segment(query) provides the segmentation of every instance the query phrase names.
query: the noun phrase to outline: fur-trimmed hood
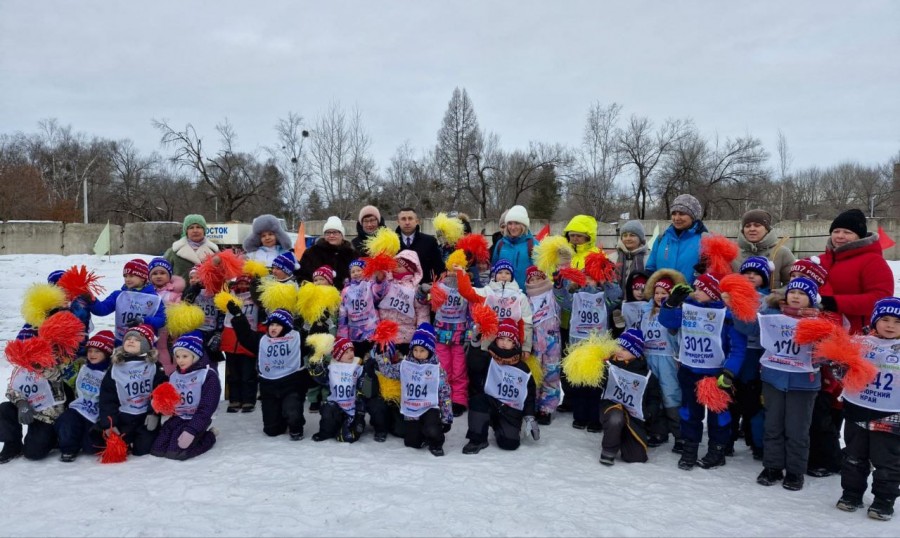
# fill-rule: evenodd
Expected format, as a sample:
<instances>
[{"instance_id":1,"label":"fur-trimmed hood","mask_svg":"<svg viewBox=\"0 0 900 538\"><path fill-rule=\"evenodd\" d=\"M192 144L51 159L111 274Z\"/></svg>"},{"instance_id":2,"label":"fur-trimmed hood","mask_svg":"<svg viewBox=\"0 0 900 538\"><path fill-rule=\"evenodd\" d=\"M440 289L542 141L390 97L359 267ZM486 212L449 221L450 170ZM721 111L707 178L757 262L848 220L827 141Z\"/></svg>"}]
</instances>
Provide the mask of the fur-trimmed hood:
<instances>
[{"instance_id":1,"label":"fur-trimmed hood","mask_svg":"<svg viewBox=\"0 0 900 538\"><path fill-rule=\"evenodd\" d=\"M402 258L405 260L414 264L415 268L413 275L413 285L418 286L423 277L422 266L418 254L413 250L401 250L396 256L396 258Z\"/></svg>"},{"instance_id":2,"label":"fur-trimmed hood","mask_svg":"<svg viewBox=\"0 0 900 538\"><path fill-rule=\"evenodd\" d=\"M153 364L158 363L158 351L154 346L148 353L140 355L133 355L129 353L126 353L122 347L118 347L114 351L111 357L111 364L117 364L135 360L141 358L147 362Z\"/></svg>"},{"instance_id":3,"label":"fur-trimmed hood","mask_svg":"<svg viewBox=\"0 0 900 538\"><path fill-rule=\"evenodd\" d=\"M681 284L687 284L686 280L681 272L673 269L659 269L651 275L644 289L644 299L649 301L653 300L655 284L661 279L667 277L671 279L676 285Z\"/></svg>"},{"instance_id":4,"label":"fur-trimmed hood","mask_svg":"<svg viewBox=\"0 0 900 538\"><path fill-rule=\"evenodd\" d=\"M246 252L253 252L261 247L260 235L266 231L275 233L277 239L277 243L286 251L290 251L293 247L289 237L277 218L273 215L269 214L264 214L255 218L252 223L252 232L243 242L243 250Z\"/></svg>"}]
</instances>

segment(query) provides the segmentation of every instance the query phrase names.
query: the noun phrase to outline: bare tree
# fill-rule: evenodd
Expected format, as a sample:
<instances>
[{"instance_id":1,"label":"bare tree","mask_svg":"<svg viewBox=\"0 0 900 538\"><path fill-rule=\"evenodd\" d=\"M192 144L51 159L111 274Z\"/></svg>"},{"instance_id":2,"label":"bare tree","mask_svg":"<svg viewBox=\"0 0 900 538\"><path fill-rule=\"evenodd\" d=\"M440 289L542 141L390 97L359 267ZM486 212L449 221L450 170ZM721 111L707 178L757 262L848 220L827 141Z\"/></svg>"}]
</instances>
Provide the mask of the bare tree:
<instances>
[{"instance_id":1,"label":"bare tree","mask_svg":"<svg viewBox=\"0 0 900 538\"><path fill-rule=\"evenodd\" d=\"M777 152L780 189L780 199L779 208L780 206L779 217L780 220L784 218L785 204L785 184L789 176L791 165L793 161L793 157L789 149L787 141L783 132L779 128L776 150Z\"/></svg>"},{"instance_id":2,"label":"bare tree","mask_svg":"<svg viewBox=\"0 0 900 538\"><path fill-rule=\"evenodd\" d=\"M651 201L651 190L650 183L652 174L657 166L665 156L669 154L674 145L690 131L692 126L690 122L685 120L668 119L654 131L653 124L649 118L632 115L626 128L619 135L619 146L624 156L624 161L629 165L634 167L635 178L633 190L634 194L634 205L638 218L642 219L646 218L648 205Z\"/></svg>"},{"instance_id":3,"label":"bare tree","mask_svg":"<svg viewBox=\"0 0 900 538\"><path fill-rule=\"evenodd\" d=\"M287 118L280 119L275 127L278 139L276 146L267 149L268 153L281 174L285 178L282 189L284 201L288 209L287 218L289 226L293 229L304 216L304 202L309 195L312 183L312 175L310 169L308 156L306 155L304 146L309 136L308 130L304 129L304 119L299 115L289 111Z\"/></svg>"},{"instance_id":4,"label":"bare tree","mask_svg":"<svg viewBox=\"0 0 900 538\"><path fill-rule=\"evenodd\" d=\"M577 152L576 170L569 187L572 202L577 206L579 212L595 215L604 215L612 202L616 179L624 166L623 155L619 148L618 122L622 106L614 103L604 107L598 101L589 108L581 146Z\"/></svg>"},{"instance_id":5,"label":"bare tree","mask_svg":"<svg viewBox=\"0 0 900 538\"><path fill-rule=\"evenodd\" d=\"M465 190L477 205L479 219L486 219L490 215L499 214L501 204L498 193L498 178L503 171L502 166L504 155L499 146L499 137L493 133L488 133L483 138L483 143L478 146L475 152L468 155L469 164L466 168Z\"/></svg>"},{"instance_id":6,"label":"bare tree","mask_svg":"<svg viewBox=\"0 0 900 538\"><path fill-rule=\"evenodd\" d=\"M404 207L415 207L421 212L427 213L446 207L454 202L438 181L434 163L428 155L423 155L417 158L409 142L408 140L398 148L392 157L386 172L386 178L379 201L379 206L384 211L392 213Z\"/></svg>"},{"instance_id":7,"label":"bare tree","mask_svg":"<svg viewBox=\"0 0 900 538\"><path fill-rule=\"evenodd\" d=\"M437 134L437 144L435 148L435 159L441 179L451 192L452 199L457 200L462 192L467 189L466 181L470 172L469 167L472 162L469 156L479 154L479 149L482 143L482 136L472 102L465 90L458 87L454 90L443 119L441 127Z\"/></svg>"}]
</instances>

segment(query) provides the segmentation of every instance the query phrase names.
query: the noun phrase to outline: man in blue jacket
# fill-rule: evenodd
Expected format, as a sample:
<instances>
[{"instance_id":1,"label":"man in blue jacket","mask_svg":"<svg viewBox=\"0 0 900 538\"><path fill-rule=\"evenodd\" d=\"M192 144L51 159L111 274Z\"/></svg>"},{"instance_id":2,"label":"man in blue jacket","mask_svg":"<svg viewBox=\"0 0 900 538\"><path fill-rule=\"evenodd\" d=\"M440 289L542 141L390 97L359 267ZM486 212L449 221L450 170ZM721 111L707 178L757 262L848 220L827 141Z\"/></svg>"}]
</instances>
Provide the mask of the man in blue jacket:
<instances>
[{"instance_id":1,"label":"man in blue jacket","mask_svg":"<svg viewBox=\"0 0 900 538\"><path fill-rule=\"evenodd\" d=\"M691 282L694 277L694 267L700 260L700 243L702 235L708 231L701 219L703 212L700 202L690 194L682 194L675 198L671 206L671 217L672 223L658 239L653 246L646 263L645 267L648 272L652 273L659 269L673 269L682 273L686 281Z\"/></svg>"}]
</instances>

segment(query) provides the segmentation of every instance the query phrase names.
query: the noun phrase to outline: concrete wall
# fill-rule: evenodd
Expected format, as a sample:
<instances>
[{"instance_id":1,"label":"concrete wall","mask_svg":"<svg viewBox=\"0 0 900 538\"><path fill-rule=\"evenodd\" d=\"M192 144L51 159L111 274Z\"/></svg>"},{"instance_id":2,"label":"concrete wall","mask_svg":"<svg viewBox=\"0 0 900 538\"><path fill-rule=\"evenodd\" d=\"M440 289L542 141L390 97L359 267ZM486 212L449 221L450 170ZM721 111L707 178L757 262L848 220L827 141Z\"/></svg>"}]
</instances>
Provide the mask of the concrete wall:
<instances>
[{"instance_id":1,"label":"concrete wall","mask_svg":"<svg viewBox=\"0 0 900 538\"><path fill-rule=\"evenodd\" d=\"M182 236L182 224L177 222L143 222L125 224L123 241L125 253L140 253L152 255L162 255L172 244L176 240Z\"/></svg>"}]
</instances>

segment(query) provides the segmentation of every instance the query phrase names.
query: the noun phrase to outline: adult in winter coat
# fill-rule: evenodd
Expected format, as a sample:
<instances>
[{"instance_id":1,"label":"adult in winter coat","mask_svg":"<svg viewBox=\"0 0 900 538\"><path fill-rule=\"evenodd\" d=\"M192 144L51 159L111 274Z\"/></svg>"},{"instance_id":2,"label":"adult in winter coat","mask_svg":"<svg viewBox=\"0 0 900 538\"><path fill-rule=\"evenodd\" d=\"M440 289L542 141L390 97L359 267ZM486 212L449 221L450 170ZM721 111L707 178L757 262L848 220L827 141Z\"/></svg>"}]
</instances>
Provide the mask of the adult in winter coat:
<instances>
[{"instance_id":1,"label":"adult in winter coat","mask_svg":"<svg viewBox=\"0 0 900 538\"><path fill-rule=\"evenodd\" d=\"M217 246L206 238L207 224L204 217L198 214L192 214L186 216L183 222L183 230L182 237L173 243L163 256L173 267L173 273L188 282L190 271L193 267L220 250Z\"/></svg>"},{"instance_id":2,"label":"adult in winter coat","mask_svg":"<svg viewBox=\"0 0 900 538\"><path fill-rule=\"evenodd\" d=\"M365 247L365 241L369 238L375 235L379 228L385 227L385 222L379 211L375 206L367 205L360 210L358 220L356 224L357 231L357 235L352 241L352 246L360 256L369 256L368 250Z\"/></svg>"},{"instance_id":3,"label":"adult in winter coat","mask_svg":"<svg viewBox=\"0 0 900 538\"><path fill-rule=\"evenodd\" d=\"M596 245L596 239L598 226L595 218L587 215L576 215L569 222L564 229L564 234L567 239L574 249L575 253L571 261L571 267L577 269L583 269L587 255L591 253L595 253L601 251Z\"/></svg>"},{"instance_id":4,"label":"adult in winter coat","mask_svg":"<svg viewBox=\"0 0 900 538\"><path fill-rule=\"evenodd\" d=\"M407 207L400 210L398 214L398 225L396 232L400 236L401 250L411 250L417 253L423 273L421 283L429 284L444 271L443 258L436 237L420 232L419 221L415 209Z\"/></svg>"},{"instance_id":5,"label":"adult in winter coat","mask_svg":"<svg viewBox=\"0 0 900 538\"><path fill-rule=\"evenodd\" d=\"M831 224L825 253L820 255L821 263L828 273L825 285L821 287L822 305L825 309L844 315L849 320L851 333L859 333L871 316L877 300L894 294L893 273L884 258L877 233L868 232L864 214L859 209L850 209L840 214Z\"/></svg>"},{"instance_id":6,"label":"adult in winter coat","mask_svg":"<svg viewBox=\"0 0 900 538\"><path fill-rule=\"evenodd\" d=\"M767 211L760 209L754 209L745 213L742 217L742 227L737 239L740 250L738 258L732 262L733 269L736 273L747 258L754 256L760 256L768 258L775 266L771 274L769 286L770 290L778 290L789 283L790 268L796 258L789 248L783 245L775 251L775 247L779 240L777 234L770 233L772 229L772 216Z\"/></svg>"},{"instance_id":7,"label":"adult in winter coat","mask_svg":"<svg viewBox=\"0 0 900 538\"><path fill-rule=\"evenodd\" d=\"M530 225L530 219L526 209L520 205L515 205L506 212L506 229L504 237L498 242L492 254L492 265L501 260L508 260L514 268L513 276L520 289L524 290L527 276L527 270L532 264L532 254L533 248L538 242L529 229Z\"/></svg>"},{"instance_id":8,"label":"adult in winter coat","mask_svg":"<svg viewBox=\"0 0 900 538\"><path fill-rule=\"evenodd\" d=\"M649 255L646 264L646 270L651 273L661 269L674 269L682 273L686 281L692 282L694 278L695 267L700 260L700 242L703 234L709 232L701 220L702 214L702 208L700 202L694 197L688 194L682 194L675 198L671 206L671 219L672 223L658 239Z\"/></svg>"},{"instance_id":9,"label":"adult in winter coat","mask_svg":"<svg viewBox=\"0 0 900 538\"><path fill-rule=\"evenodd\" d=\"M636 272L643 272L645 268L645 261L647 250L645 233L642 223L638 220L631 220L622 225L619 231L619 238L616 246L619 269L618 280L620 288L628 294L628 285L630 276Z\"/></svg>"},{"instance_id":10,"label":"adult in winter coat","mask_svg":"<svg viewBox=\"0 0 900 538\"><path fill-rule=\"evenodd\" d=\"M344 239L345 230L341 221L337 216L330 216L323 227L323 236L304 252L300 260L300 268L299 273L301 279L311 282L315 271L326 265L332 268L336 273L333 285L340 290L349 278L349 265L356 257L356 252L350 242Z\"/></svg>"},{"instance_id":11,"label":"adult in winter coat","mask_svg":"<svg viewBox=\"0 0 900 538\"><path fill-rule=\"evenodd\" d=\"M270 267L277 256L292 249L290 238L276 217L270 214L264 214L255 218L252 223L252 232L243 242L243 248L246 259L259 261Z\"/></svg>"}]
</instances>

